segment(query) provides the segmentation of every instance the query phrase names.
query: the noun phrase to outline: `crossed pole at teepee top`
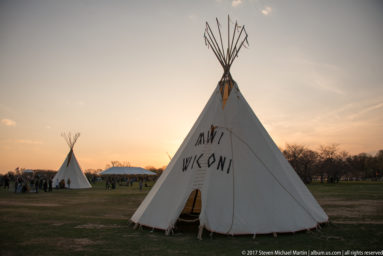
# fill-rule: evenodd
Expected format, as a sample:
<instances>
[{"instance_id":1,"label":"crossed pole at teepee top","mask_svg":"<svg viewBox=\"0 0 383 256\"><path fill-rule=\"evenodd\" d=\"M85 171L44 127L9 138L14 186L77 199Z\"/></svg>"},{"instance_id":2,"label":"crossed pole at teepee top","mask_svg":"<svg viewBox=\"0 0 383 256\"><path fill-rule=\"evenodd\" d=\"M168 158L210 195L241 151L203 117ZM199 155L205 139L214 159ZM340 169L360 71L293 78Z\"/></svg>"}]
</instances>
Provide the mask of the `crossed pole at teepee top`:
<instances>
[{"instance_id":1,"label":"crossed pole at teepee top","mask_svg":"<svg viewBox=\"0 0 383 256\"><path fill-rule=\"evenodd\" d=\"M229 75L230 68L233 62L237 56L242 46L249 46L248 39L248 35L245 29L245 26L239 26L237 22L235 22L232 36L230 42L230 18L228 15L228 22L227 47L225 52L224 48L220 26L221 28L221 25L216 17L218 32L220 41L220 45L218 42L208 22L206 22L206 26L204 34L205 44L210 48L211 48L224 70L224 75ZM240 34L236 34L237 31Z\"/></svg>"}]
</instances>

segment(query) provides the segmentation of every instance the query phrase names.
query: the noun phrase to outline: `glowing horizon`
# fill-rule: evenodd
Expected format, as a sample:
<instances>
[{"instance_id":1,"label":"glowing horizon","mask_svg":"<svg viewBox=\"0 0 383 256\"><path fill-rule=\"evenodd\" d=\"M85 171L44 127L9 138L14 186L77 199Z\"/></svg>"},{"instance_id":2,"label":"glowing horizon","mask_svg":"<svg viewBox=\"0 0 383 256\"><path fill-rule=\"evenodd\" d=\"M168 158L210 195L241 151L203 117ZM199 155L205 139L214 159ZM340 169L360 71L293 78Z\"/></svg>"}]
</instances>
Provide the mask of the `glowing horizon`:
<instances>
[{"instance_id":1,"label":"glowing horizon","mask_svg":"<svg viewBox=\"0 0 383 256\"><path fill-rule=\"evenodd\" d=\"M228 14L240 24L244 24L249 35L250 49L242 49L231 69L231 74L248 102L277 145L284 148L286 143L304 145L315 150L321 145L336 144L351 154L368 153L373 154L383 148L383 64L382 3L370 0L363 2L336 1L332 3L324 2L244 1L189 1L160 3L155 1L129 3L125 1L105 2L87 2L1 1L0 6L0 81L0 174L19 168L58 170L69 150L60 133L69 131L82 133L74 151L82 169L102 169L113 160L130 162L132 166L148 166L161 167L169 163L168 153L173 156L201 112L222 74L222 69L211 51L205 47L203 37L205 21L214 22L215 17L225 21Z\"/></svg>"}]
</instances>

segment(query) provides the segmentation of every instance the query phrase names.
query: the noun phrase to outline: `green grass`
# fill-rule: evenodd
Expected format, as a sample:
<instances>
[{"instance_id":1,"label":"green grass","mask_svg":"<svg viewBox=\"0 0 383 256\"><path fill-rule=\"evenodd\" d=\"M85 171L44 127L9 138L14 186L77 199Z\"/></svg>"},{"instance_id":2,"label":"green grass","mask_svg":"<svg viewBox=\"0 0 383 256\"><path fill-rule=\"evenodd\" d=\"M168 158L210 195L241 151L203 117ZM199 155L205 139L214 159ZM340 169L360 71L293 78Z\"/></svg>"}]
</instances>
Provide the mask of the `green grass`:
<instances>
[{"instance_id":1,"label":"green grass","mask_svg":"<svg viewBox=\"0 0 383 256\"><path fill-rule=\"evenodd\" d=\"M137 187L119 187L115 190L106 191L102 183L89 190L55 190L51 193L38 193L17 194L0 190L0 255L179 255L241 255L242 250L275 250L279 249L308 250L383 250L383 183L352 182L338 184L311 184L309 188L330 217L331 223L323 227L320 231L304 232L280 235L276 239L271 235L257 236L254 241L251 236L238 236L234 237L214 234L212 238L205 230L202 242L196 239L197 226L182 224L173 236L165 236L163 231L151 231L151 229L135 230L129 222L131 216L144 198L149 188L139 191Z\"/></svg>"},{"instance_id":2,"label":"green grass","mask_svg":"<svg viewBox=\"0 0 383 256\"><path fill-rule=\"evenodd\" d=\"M338 184L316 183L309 185L309 188L316 197L325 198L337 197L343 200L383 200L383 182L342 182Z\"/></svg>"}]
</instances>

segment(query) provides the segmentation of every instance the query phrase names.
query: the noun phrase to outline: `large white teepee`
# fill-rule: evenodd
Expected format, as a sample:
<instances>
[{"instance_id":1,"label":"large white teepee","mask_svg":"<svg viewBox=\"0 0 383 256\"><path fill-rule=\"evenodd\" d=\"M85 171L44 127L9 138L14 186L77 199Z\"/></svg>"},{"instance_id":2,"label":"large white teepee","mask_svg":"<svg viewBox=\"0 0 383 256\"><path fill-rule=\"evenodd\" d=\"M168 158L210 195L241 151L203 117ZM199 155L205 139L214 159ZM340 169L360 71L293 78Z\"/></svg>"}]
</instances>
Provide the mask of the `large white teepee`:
<instances>
[{"instance_id":1,"label":"large white teepee","mask_svg":"<svg viewBox=\"0 0 383 256\"><path fill-rule=\"evenodd\" d=\"M230 74L230 67L239 50L248 38L243 26L238 37L234 37L238 26L236 22L231 43L226 52L218 44L208 24L205 33L206 42L211 47L224 69L224 74L205 107L187 136L164 172L131 218L135 224L171 231L179 218L188 215L199 219L200 226L199 233L200 238L204 228L213 232L235 235L244 234L257 234L300 231L316 227L319 223L328 222L328 217L277 147L248 104Z\"/></svg>"},{"instance_id":2,"label":"large white teepee","mask_svg":"<svg viewBox=\"0 0 383 256\"><path fill-rule=\"evenodd\" d=\"M53 183L55 187L62 179L64 179L66 188L75 189L92 188L88 180L82 171L77 160L73 151L73 148L77 140L81 133L77 133L72 136L71 133L66 134L62 134L62 135L70 148L70 150L65 160L53 179ZM67 182L70 178L70 188Z\"/></svg>"}]
</instances>

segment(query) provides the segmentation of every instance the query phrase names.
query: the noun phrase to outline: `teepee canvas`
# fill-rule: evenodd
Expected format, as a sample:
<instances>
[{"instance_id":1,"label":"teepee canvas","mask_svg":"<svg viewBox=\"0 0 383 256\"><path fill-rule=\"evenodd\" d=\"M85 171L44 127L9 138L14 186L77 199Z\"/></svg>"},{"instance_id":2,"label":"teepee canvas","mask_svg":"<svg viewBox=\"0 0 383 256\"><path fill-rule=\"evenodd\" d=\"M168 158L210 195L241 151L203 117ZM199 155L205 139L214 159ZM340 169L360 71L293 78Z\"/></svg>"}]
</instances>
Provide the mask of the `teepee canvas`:
<instances>
[{"instance_id":1,"label":"teepee canvas","mask_svg":"<svg viewBox=\"0 0 383 256\"><path fill-rule=\"evenodd\" d=\"M230 74L230 66L241 48L247 41L247 34L244 27L239 27L236 23L226 51L217 42L208 24L205 33L206 43L213 51L224 69L223 76L194 125L164 172L131 218L135 224L165 230L169 233L181 216L192 216L199 221L199 238L204 229L214 232L233 235L248 234L254 235L267 233L292 232L314 228L320 223L327 222L328 217L288 162L284 157L248 104Z\"/></svg>"},{"instance_id":2,"label":"teepee canvas","mask_svg":"<svg viewBox=\"0 0 383 256\"><path fill-rule=\"evenodd\" d=\"M65 180L65 188L75 189L92 188L88 180L82 171L77 160L73 151L73 148L80 134L79 132L72 136L70 132L67 134L62 134L67 143L70 148L70 150L65 160L53 179L54 186L58 185L61 180ZM70 184L68 184L68 179L70 179Z\"/></svg>"}]
</instances>

